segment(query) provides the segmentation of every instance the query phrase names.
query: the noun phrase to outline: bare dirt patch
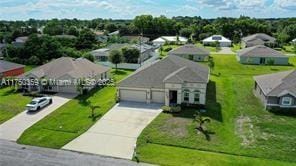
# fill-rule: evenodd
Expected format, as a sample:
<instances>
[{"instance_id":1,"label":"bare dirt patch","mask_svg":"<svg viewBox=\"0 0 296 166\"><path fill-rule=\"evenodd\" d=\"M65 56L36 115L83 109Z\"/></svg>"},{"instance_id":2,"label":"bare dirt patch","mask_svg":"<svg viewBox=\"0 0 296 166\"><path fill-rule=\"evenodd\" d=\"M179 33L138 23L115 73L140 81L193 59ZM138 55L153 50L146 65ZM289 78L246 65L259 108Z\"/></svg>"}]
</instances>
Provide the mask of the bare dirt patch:
<instances>
[{"instance_id":1,"label":"bare dirt patch","mask_svg":"<svg viewBox=\"0 0 296 166\"><path fill-rule=\"evenodd\" d=\"M253 131L254 127L252 123L250 118L247 116L239 116L237 120L236 121L236 126L237 124L236 130L237 134L242 138L242 142L241 145L247 147L251 145L251 144L255 142L255 138L254 133Z\"/></svg>"},{"instance_id":2,"label":"bare dirt patch","mask_svg":"<svg viewBox=\"0 0 296 166\"><path fill-rule=\"evenodd\" d=\"M187 129L188 123L189 125L192 121L189 120L185 118L173 117L174 118L170 118L165 121L161 128L162 131L167 133L173 136L176 136L182 138L182 137L186 137L188 133Z\"/></svg>"}]
</instances>

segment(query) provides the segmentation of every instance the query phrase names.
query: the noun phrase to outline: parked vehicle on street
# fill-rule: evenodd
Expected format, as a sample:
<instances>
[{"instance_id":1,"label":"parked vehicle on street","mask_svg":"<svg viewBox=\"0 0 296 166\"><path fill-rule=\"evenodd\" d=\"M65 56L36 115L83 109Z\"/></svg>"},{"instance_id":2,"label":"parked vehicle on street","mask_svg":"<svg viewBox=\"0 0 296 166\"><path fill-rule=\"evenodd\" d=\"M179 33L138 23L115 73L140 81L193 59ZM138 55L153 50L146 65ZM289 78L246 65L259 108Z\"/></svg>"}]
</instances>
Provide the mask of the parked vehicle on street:
<instances>
[{"instance_id":1,"label":"parked vehicle on street","mask_svg":"<svg viewBox=\"0 0 296 166\"><path fill-rule=\"evenodd\" d=\"M42 97L38 98L34 98L30 103L26 105L28 111L37 111L51 104L52 102L52 98L50 97Z\"/></svg>"}]
</instances>

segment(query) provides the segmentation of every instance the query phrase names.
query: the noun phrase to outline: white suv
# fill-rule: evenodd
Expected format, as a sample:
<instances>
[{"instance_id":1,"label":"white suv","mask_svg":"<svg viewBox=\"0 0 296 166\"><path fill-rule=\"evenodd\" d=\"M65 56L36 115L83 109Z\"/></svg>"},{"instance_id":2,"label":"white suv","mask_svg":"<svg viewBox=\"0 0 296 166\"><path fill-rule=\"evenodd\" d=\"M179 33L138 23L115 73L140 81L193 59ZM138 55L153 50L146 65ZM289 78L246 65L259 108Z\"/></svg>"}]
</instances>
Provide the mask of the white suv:
<instances>
[{"instance_id":1,"label":"white suv","mask_svg":"<svg viewBox=\"0 0 296 166\"><path fill-rule=\"evenodd\" d=\"M37 111L52 103L52 98L50 97L41 97L39 98L34 98L30 103L26 105L28 111Z\"/></svg>"}]
</instances>

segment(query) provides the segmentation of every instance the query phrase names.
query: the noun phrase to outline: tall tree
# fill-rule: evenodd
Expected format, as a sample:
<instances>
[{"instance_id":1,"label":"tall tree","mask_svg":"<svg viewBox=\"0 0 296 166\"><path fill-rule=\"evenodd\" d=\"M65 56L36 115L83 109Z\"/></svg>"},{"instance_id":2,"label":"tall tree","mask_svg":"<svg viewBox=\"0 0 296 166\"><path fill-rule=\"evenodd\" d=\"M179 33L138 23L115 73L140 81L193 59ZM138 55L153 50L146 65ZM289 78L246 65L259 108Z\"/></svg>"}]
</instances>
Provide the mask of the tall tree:
<instances>
[{"instance_id":1,"label":"tall tree","mask_svg":"<svg viewBox=\"0 0 296 166\"><path fill-rule=\"evenodd\" d=\"M83 29L80 33L79 37L78 37L76 45L77 49L86 49L91 48L94 46L92 45L96 43L96 38L94 33L89 29Z\"/></svg>"},{"instance_id":2,"label":"tall tree","mask_svg":"<svg viewBox=\"0 0 296 166\"><path fill-rule=\"evenodd\" d=\"M122 51L116 50L112 50L110 53L109 57L109 61L113 63L114 65L115 63L116 72L117 70L117 65L123 62L123 56L121 52Z\"/></svg>"}]
</instances>

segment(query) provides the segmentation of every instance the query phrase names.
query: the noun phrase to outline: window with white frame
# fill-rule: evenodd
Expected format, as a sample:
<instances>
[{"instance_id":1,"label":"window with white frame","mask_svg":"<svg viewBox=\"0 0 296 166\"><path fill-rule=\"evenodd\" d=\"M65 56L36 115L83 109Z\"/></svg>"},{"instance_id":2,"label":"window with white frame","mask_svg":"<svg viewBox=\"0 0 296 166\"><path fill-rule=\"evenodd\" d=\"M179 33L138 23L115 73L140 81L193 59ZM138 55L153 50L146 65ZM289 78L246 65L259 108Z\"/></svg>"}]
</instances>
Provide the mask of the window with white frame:
<instances>
[{"instance_id":1,"label":"window with white frame","mask_svg":"<svg viewBox=\"0 0 296 166\"><path fill-rule=\"evenodd\" d=\"M283 97L282 100L282 105L287 106L293 105L292 104L292 98L290 97Z\"/></svg>"},{"instance_id":2,"label":"window with white frame","mask_svg":"<svg viewBox=\"0 0 296 166\"><path fill-rule=\"evenodd\" d=\"M195 103L199 103L200 101L200 91L199 90L195 90L194 93L194 101Z\"/></svg>"},{"instance_id":3,"label":"window with white frame","mask_svg":"<svg viewBox=\"0 0 296 166\"><path fill-rule=\"evenodd\" d=\"M189 90L185 89L187 90L184 90L183 96L184 94L184 100L185 102L189 102Z\"/></svg>"}]
</instances>

